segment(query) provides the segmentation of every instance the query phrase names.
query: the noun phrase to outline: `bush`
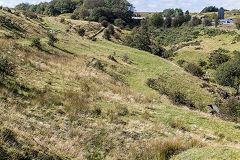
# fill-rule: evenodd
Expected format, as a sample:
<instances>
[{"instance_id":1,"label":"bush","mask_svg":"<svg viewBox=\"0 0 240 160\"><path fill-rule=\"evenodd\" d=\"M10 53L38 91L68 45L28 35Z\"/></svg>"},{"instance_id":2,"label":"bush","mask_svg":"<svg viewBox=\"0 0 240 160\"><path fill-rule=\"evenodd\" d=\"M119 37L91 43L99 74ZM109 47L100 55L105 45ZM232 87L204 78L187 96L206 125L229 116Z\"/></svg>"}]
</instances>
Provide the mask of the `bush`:
<instances>
[{"instance_id":1,"label":"bush","mask_svg":"<svg viewBox=\"0 0 240 160\"><path fill-rule=\"evenodd\" d=\"M110 40L111 36L111 34L109 30L110 29L106 29L105 28L103 37L108 40Z\"/></svg>"},{"instance_id":2,"label":"bush","mask_svg":"<svg viewBox=\"0 0 240 160\"><path fill-rule=\"evenodd\" d=\"M0 59L0 72L1 76L14 76L15 74L14 70L16 66L15 65L13 62L13 61L6 57L1 56Z\"/></svg>"},{"instance_id":3,"label":"bush","mask_svg":"<svg viewBox=\"0 0 240 160\"><path fill-rule=\"evenodd\" d=\"M1 16L0 14L0 26L4 27L11 30L11 29L23 32L24 30L17 24L11 21L13 20L9 19L8 20L5 16Z\"/></svg>"},{"instance_id":4,"label":"bush","mask_svg":"<svg viewBox=\"0 0 240 160\"><path fill-rule=\"evenodd\" d=\"M238 97L230 97L230 98L225 101L225 102L221 107L221 111L222 113L226 118L236 122L240 122L240 101L236 98Z\"/></svg>"},{"instance_id":5,"label":"bush","mask_svg":"<svg viewBox=\"0 0 240 160\"><path fill-rule=\"evenodd\" d=\"M114 20L114 25L120 27L124 27L126 24L126 22L120 18Z\"/></svg>"},{"instance_id":6,"label":"bush","mask_svg":"<svg viewBox=\"0 0 240 160\"><path fill-rule=\"evenodd\" d=\"M41 46L40 38L36 38L32 39L31 46L33 47L37 47L40 51L42 48L42 44Z\"/></svg>"},{"instance_id":7,"label":"bush","mask_svg":"<svg viewBox=\"0 0 240 160\"><path fill-rule=\"evenodd\" d=\"M163 57L163 53L167 50L166 49L158 45L154 45L152 48L152 49L151 53L158 56Z\"/></svg>"},{"instance_id":8,"label":"bush","mask_svg":"<svg viewBox=\"0 0 240 160\"><path fill-rule=\"evenodd\" d=\"M83 37L85 34L85 29L84 28L80 28L80 26L77 30L77 32L79 35L79 36Z\"/></svg>"},{"instance_id":9,"label":"bush","mask_svg":"<svg viewBox=\"0 0 240 160\"><path fill-rule=\"evenodd\" d=\"M104 20L101 22L101 25L106 28L109 24L108 21Z\"/></svg>"},{"instance_id":10,"label":"bush","mask_svg":"<svg viewBox=\"0 0 240 160\"><path fill-rule=\"evenodd\" d=\"M53 46L54 46L54 43L58 41L58 39L54 37L56 36L52 35L54 34L48 33L48 39L49 37L48 45Z\"/></svg>"},{"instance_id":11,"label":"bush","mask_svg":"<svg viewBox=\"0 0 240 160\"><path fill-rule=\"evenodd\" d=\"M200 58L199 65L199 66L203 67L207 65L207 62L201 59Z\"/></svg>"},{"instance_id":12,"label":"bush","mask_svg":"<svg viewBox=\"0 0 240 160\"><path fill-rule=\"evenodd\" d=\"M65 22L65 18L61 18L60 21L60 23L64 23Z\"/></svg>"},{"instance_id":13,"label":"bush","mask_svg":"<svg viewBox=\"0 0 240 160\"><path fill-rule=\"evenodd\" d=\"M150 24L155 27L158 28L162 27L164 22L164 20L162 16L162 13L155 13L150 19Z\"/></svg>"},{"instance_id":14,"label":"bush","mask_svg":"<svg viewBox=\"0 0 240 160\"><path fill-rule=\"evenodd\" d=\"M212 26L212 20L208 18L205 18L203 22L203 25L206 26Z\"/></svg>"},{"instance_id":15,"label":"bush","mask_svg":"<svg viewBox=\"0 0 240 160\"><path fill-rule=\"evenodd\" d=\"M119 39L121 39L119 34L118 33L114 33L113 35L115 39L121 40Z\"/></svg>"},{"instance_id":16,"label":"bush","mask_svg":"<svg viewBox=\"0 0 240 160\"><path fill-rule=\"evenodd\" d=\"M200 67L192 63L189 63L185 68L185 70L195 76L196 76L200 77L203 76L204 73Z\"/></svg>"},{"instance_id":17,"label":"bush","mask_svg":"<svg viewBox=\"0 0 240 160\"><path fill-rule=\"evenodd\" d=\"M23 15L31 19L37 19L38 17L35 13L26 11L25 12L24 10Z\"/></svg>"},{"instance_id":18,"label":"bush","mask_svg":"<svg viewBox=\"0 0 240 160\"><path fill-rule=\"evenodd\" d=\"M230 51L226 50L225 50L221 48L218 48L220 49L214 51L211 53L210 54L209 63L210 61L210 67L214 69L215 69L220 65L228 61L228 60L231 58L227 55L221 53L227 53Z\"/></svg>"},{"instance_id":19,"label":"bush","mask_svg":"<svg viewBox=\"0 0 240 160\"><path fill-rule=\"evenodd\" d=\"M20 16L20 13L18 12L14 12L14 15L19 16Z\"/></svg>"},{"instance_id":20,"label":"bush","mask_svg":"<svg viewBox=\"0 0 240 160\"><path fill-rule=\"evenodd\" d=\"M108 25L108 29L111 35L113 35L115 32L114 26L112 25Z\"/></svg>"},{"instance_id":21,"label":"bush","mask_svg":"<svg viewBox=\"0 0 240 160\"><path fill-rule=\"evenodd\" d=\"M182 67L183 65L186 61L184 60L179 60L177 61L178 65Z\"/></svg>"}]
</instances>

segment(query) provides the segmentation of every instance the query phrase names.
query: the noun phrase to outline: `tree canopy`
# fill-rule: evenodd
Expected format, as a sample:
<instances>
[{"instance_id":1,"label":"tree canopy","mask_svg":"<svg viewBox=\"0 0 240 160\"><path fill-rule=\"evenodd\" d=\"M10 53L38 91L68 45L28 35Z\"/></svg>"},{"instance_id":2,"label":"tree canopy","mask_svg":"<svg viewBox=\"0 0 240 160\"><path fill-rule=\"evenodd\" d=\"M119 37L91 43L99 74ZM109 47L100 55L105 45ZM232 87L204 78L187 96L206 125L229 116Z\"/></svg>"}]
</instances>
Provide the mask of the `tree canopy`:
<instances>
[{"instance_id":1,"label":"tree canopy","mask_svg":"<svg viewBox=\"0 0 240 160\"><path fill-rule=\"evenodd\" d=\"M122 19L124 22L129 23L131 22L133 15L133 10L134 8L132 4L131 4L126 0L51 0L53 1L42 3L37 4L39 5L33 5L26 3L21 3L16 6L16 10L17 9L28 11L35 12L39 14L44 14L52 16L55 16L66 13L73 13L73 18L76 19L87 19L97 21L101 18L101 19L105 19L113 23L115 19Z\"/></svg>"},{"instance_id":2,"label":"tree canopy","mask_svg":"<svg viewBox=\"0 0 240 160\"><path fill-rule=\"evenodd\" d=\"M201 12L202 13L213 12L217 12L218 10L218 8L214 6L207 6L209 7L205 7Z\"/></svg>"}]
</instances>

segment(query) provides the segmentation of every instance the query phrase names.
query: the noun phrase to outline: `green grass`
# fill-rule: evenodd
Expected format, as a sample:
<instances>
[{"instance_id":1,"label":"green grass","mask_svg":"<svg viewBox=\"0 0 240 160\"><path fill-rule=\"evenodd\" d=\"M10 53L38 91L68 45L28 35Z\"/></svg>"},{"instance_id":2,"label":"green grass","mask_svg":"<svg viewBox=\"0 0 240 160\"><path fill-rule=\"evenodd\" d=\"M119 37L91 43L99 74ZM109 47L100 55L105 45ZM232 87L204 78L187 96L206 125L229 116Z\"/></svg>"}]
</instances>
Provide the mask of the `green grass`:
<instances>
[{"instance_id":1,"label":"green grass","mask_svg":"<svg viewBox=\"0 0 240 160\"><path fill-rule=\"evenodd\" d=\"M56 151L77 159L86 159L90 157L104 159L126 159L131 146L142 142L164 137L174 143L174 138L187 140L197 137L200 141L205 141L206 145L234 146L238 147L240 130L238 124L228 122L198 111L192 111L183 106L178 107L167 101L162 101L163 96L146 85L147 78L163 78L169 90L180 90L198 105L202 106L215 103L215 96L199 86L204 82L186 72L174 63L142 51L104 40L102 34L98 35L96 43L85 37L81 38L73 29L66 33L67 24L62 24L59 17L45 17L44 21L49 28L62 31L55 35L59 40L55 48L47 45L45 35L47 31L40 28L35 28L41 32L36 34L32 29L37 22L29 22L28 35L25 39L6 40L1 38L2 50L7 50L15 43L22 44L24 48L11 49L7 56L17 57L16 81L28 95L24 97L3 86L0 87L1 106L0 111L0 124L16 131L21 130L21 134L31 135L30 139L37 141L39 149L47 148L52 151ZM29 43L32 37L40 36L42 45L46 51L40 51L36 48L30 47ZM181 130L181 127L173 129L169 123L181 119L181 125L186 126L187 130ZM87 22L66 20L73 25L83 25L88 26ZM104 65L104 70L100 70L92 64L98 60ZM92 23L94 29L85 31L89 36L100 29ZM123 62L123 56L128 56L131 63ZM118 62L114 62L107 57L113 55ZM122 77L121 81L115 80L116 76ZM16 148L20 153L23 148ZM19 21L25 21L24 17L19 19ZM0 147L3 146L0 138Z\"/></svg>"},{"instance_id":2,"label":"green grass","mask_svg":"<svg viewBox=\"0 0 240 160\"><path fill-rule=\"evenodd\" d=\"M184 152L170 159L173 160L207 160L205 159L212 160L221 160L225 159L230 160L235 160L239 159L240 150L235 148L221 146L219 147L207 147L199 149L192 149Z\"/></svg>"}]
</instances>

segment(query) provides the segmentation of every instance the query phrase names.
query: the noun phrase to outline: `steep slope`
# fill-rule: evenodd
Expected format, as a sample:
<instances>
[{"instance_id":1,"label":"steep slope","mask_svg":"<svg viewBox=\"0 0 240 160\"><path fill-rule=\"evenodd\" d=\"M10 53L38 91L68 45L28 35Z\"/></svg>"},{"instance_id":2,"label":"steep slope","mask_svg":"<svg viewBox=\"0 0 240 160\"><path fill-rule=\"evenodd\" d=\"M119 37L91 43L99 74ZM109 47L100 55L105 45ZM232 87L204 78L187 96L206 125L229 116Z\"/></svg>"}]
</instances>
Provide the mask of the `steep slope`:
<instances>
[{"instance_id":1,"label":"steep slope","mask_svg":"<svg viewBox=\"0 0 240 160\"><path fill-rule=\"evenodd\" d=\"M163 95L148 87L146 83L150 78L163 80L165 88L180 91L198 107L214 103L216 96L211 94L205 89L201 87L202 81L186 72L175 64L145 52L120 45L104 40L101 33L96 37L96 41L86 38L103 29L99 24L68 20L61 24L59 17L43 17L43 20L27 18L23 15L18 16L4 11L0 11L5 17L11 17L11 23L7 26L1 24L1 65L16 74L9 74L8 70L4 70L5 75L1 77L0 96L1 100L0 119L1 125L9 128L21 137L22 133L31 140L18 141L21 145L32 146L24 142L31 141L43 151L46 146L50 151L60 153L62 159L142 159L146 158L157 159L168 159L173 155L194 148L200 148L204 146L231 146L233 151L239 150L240 135L239 124L225 121L207 114L196 111L192 111L183 106L179 107L175 106ZM54 47L47 45L47 32L52 32L59 40ZM0 147L10 149L11 141L5 141L6 137L2 136ZM80 26L86 29L86 37L80 37L75 28ZM32 40L38 37L41 41L40 46L31 46ZM11 27L17 25L24 30L17 30ZM15 147L16 152L21 152L21 148ZM12 156L15 152L7 152ZM36 155L35 159L42 159ZM54 155L53 159L59 159ZM16 156L11 159L18 159ZM11 67L13 63L15 67Z\"/></svg>"}]
</instances>

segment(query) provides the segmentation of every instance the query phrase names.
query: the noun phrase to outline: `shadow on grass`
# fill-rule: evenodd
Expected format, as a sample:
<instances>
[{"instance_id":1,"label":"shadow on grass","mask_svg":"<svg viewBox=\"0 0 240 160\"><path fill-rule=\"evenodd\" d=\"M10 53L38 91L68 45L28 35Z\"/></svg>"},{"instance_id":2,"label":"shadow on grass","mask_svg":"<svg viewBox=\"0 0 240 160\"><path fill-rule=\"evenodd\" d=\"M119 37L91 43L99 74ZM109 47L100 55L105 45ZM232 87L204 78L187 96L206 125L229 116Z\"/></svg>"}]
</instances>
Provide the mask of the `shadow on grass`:
<instances>
[{"instance_id":1,"label":"shadow on grass","mask_svg":"<svg viewBox=\"0 0 240 160\"><path fill-rule=\"evenodd\" d=\"M65 49L59 48L59 47L54 45L53 47L54 47L62 51L63 52L65 52L69 54L73 55L75 54Z\"/></svg>"}]
</instances>

